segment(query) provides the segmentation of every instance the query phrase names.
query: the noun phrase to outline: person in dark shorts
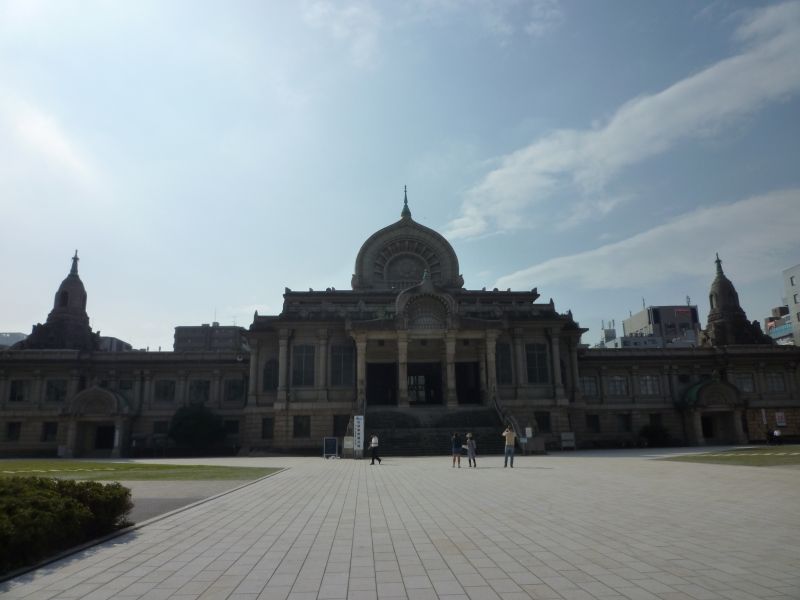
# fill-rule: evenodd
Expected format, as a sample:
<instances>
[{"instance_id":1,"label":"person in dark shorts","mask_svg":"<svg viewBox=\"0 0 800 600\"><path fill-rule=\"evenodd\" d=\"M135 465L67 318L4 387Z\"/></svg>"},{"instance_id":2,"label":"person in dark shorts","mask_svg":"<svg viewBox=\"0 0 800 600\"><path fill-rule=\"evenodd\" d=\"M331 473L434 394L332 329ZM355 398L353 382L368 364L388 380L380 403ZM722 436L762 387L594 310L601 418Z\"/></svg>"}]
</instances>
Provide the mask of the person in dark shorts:
<instances>
[{"instance_id":1,"label":"person in dark shorts","mask_svg":"<svg viewBox=\"0 0 800 600\"><path fill-rule=\"evenodd\" d=\"M377 459L379 465L381 463L381 459L378 455L378 447L379 443L378 436L373 433L371 437L370 443L372 462L369 464L374 465Z\"/></svg>"},{"instance_id":2,"label":"person in dark shorts","mask_svg":"<svg viewBox=\"0 0 800 600\"><path fill-rule=\"evenodd\" d=\"M452 454L452 466L455 467L457 463L460 469L460 459L462 448L462 443L460 435L456 431L451 438Z\"/></svg>"}]
</instances>

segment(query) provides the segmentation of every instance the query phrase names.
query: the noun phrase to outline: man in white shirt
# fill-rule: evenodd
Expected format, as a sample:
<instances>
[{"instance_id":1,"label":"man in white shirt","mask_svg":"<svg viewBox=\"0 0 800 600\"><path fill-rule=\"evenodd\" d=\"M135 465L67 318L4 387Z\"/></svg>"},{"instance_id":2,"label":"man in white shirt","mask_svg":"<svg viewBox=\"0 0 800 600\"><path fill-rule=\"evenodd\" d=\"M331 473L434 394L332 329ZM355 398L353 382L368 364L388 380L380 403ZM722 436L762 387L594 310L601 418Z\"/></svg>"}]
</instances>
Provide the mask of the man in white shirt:
<instances>
[{"instance_id":1,"label":"man in white shirt","mask_svg":"<svg viewBox=\"0 0 800 600\"><path fill-rule=\"evenodd\" d=\"M374 466L376 459L380 465L381 460L378 454L378 447L379 443L378 436L373 433L371 437L370 445L371 451L372 460L370 464Z\"/></svg>"}]
</instances>

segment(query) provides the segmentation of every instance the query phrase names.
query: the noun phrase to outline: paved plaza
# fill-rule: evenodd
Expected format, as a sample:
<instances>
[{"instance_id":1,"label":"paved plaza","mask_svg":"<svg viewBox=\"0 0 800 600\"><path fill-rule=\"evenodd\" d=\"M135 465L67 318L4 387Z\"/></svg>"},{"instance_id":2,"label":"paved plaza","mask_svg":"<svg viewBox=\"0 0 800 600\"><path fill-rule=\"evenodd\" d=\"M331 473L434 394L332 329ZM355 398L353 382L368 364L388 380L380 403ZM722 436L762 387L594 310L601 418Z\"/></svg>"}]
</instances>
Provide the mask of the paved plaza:
<instances>
[{"instance_id":1,"label":"paved plaza","mask_svg":"<svg viewBox=\"0 0 800 600\"><path fill-rule=\"evenodd\" d=\"M659 461L644 453L619 451L517 457L514 469L502 468L502 457L478 457L478 469L451 468L449 458L386 458L379 467L365 461L294 458L213 459L202 462L243 466L285 466L286 470L200 504L152 521L136 530L0 585L3 598L158 599L422 599L705 600L800 599L800 470L793 468L761 468Z\"/></svg>"}]
</instances>

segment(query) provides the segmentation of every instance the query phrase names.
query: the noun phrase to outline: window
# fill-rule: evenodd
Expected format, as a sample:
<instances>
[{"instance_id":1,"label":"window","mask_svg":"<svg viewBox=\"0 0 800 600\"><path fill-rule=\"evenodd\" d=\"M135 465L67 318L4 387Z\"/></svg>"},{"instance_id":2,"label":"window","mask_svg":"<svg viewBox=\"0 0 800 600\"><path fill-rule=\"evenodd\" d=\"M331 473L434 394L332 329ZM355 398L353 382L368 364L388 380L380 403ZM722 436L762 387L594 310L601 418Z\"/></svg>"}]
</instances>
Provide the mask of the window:
<instances>
[{"instance_id":1,"label":"window","mask_svg":"<svg viewBox=\"0 0 800 600\"><path fill-rule=\"evenodd\" d=\"M795 293L793 296L793 300L794 304L796 304L800 303L800 300L798 299L800 296L800 294Z\"/></svg>"},{"instance_id":2,"label":"window","mask_svg":"<svg viewBox=\"0 0 800 600\"><path fill-rule=\"evenodd\" d=\"M52 379L46 381L46 400L49 402L56 402L60 403L65 400L67 393L67 380L63 379Z\"/></svg>"},{"instance_id":3,"label":"window","mask_svg":"<svg viewBox=\"0 0 800 600\"><path fill-rule=\"evenodd\" d=\"M600 424L599 415L595 414L586 414L586 427L588 432L595 433L600 433Z\"/></svg>"},{"instance_id":4,"label":"window","mask_svg":"<svg viewBox=\"0 0 800 600\"><path fill-rule=\"evenodd\" d=\"M58 426L58 422L43 422L42 427L41 442L54 442L57 438Z\"/></svg>"},{"instance_id":5,"label":"window","mask_svg":"<svg viewBox=\"0 0 800 600\"><path fill-rule=\"evenodd\" d=\"M119 391L122 396L128 400L133 400L133 395L134 381L130 379L123 379L119 381Z\"/></svg>"},{"instance_id":6,"label":"window","mask_svg":"<svg viewBox=\"0 0 800 600\"><path fill-rule=\"evenodd\" d=\"M193 404L203 404L209 401L210 393L210 380L191 380L189 387L189 402Z\"/></svg>"},{"instance_id":7,"label":"window","mask_svg":"<svg viewBox=\"0 0 800 600\"><path fill-rule=\"evenodd\" d=\"M689 374L679 374L678 377L678 381L685 384L690 382L691 378Z\"/></svg>"},{"instance_id":8,"label":"window","mask_svg":"<svg viewBox=\"0 0 800 600\"><path fill-rule=\"evenodd\" d=\"M606 378L607 390L608 394L614 396L624 396L628 394L628 384L626 376L613 375Z\"/></svg>"},{"instance_id":9,"label":"window","mask_svg":"<svg viewBox=\"0 0 800 600\"><path fill-rule=\"evenodd\" d=\"M533 344L526 344L527 373L528 383L543 384L549 382L549 374L546 345L541 343L535 343Z\"/></svg>"},{"instance_id":10,"label":"window","mask_svg":"<svg viewBox=\"0 0 800 600\"><path fill-rule=\"evenodd\" d=\"M224 427L226 435L239 435L239 427L240 423L239 420L224 420Z\"/></svg>"},{"instance_id":11,"label":"window","mask_svg":"<svg viewBox=\"0 0 800 600\"><path fill-rule=\"evenodd\" d=\"M496 371L497 383L500 385L509 385L513 383L512 366L512 360L511 345L506 343L498 343L496 346Z\"/></svg>"},{"instance_id":12,"label":"window","mask_svg":"<svg viewBox=\"0 0 800 600\"><path fill-rule=\"evenodd\" d=\"M158 402L174 402L175 398L175 394L176 384L174 380L157 380L155 383L155 400Z\"/></svg>"},{"instance_id":13,"label":"window","mask_svg":"<svg viewBox=\"0 0 800 600\"><path fill-rule=\"evenodd\" d=\"M225 402L240 402L244 400L245 396L245 387L243 379L228 379L224 381L224 395L223 397Z\"/></svg>"},{"instance_id":14,"label":"window","mask_svg":"<svg viewBox=\"0 0 800 600\"><path fill-rule=\"evenodd\" d=\"M629 413L617 414L618 424L619 430L622 432L628 433L632 431L632 415Z\"/></svg>"},{"instance_id":15,"label":"window","mask_svg":"<svg viewBox=\"0 0 800 600\"><path fill-rule=\"evenodd\" d=\"M544 411L534 411L534 417L538 426L539 433L551 433L551 429L550 412Z\"/></svg>"},{"instance_id":16,"label":"window","mask_svg":"<svg viewBox=\"0 0 800 600\"><path fill-rule=\"evenodd\" d=\"M10 384L9 401L12 402L22 402L26 400L28 384L27 380L11 380Z\"/></svg>"},{"instance_id":17,"label":"window","mask_svg":"<svg viewBox=\"0 0 800 600\"><path fill-rule=\"evenodd\" d=\"M651 427L656 428L663 428L663 423L662 414L658 413L651 413L649 416L649 423Z\"/></svg>"},{"instance_id":18,"label":"window","mask_svg":"<svg viewBox=\"0 0 800 600\"><path fill-rule=\"evenodd\" d=\"M314 365L315 349L313 345L298 345L293 347L292 382L292 386L314 386Z\"/></svg>"},{"instance_id":19,"label":"window","mask_svg":"<svg viewBox=\"0 0 800 600\"><path fill-rule=\"evenodd\" d=\"M352 345L334 345L331 349L331 385L350 386L354 385L354 349Z\"/></svg>"},{"instance_id":20,"label":"window","mask_svg":"<svg viewBox=\"0 0 800 600\"><path fill-rule=\"evenodd\" d=\"M273 417L263 417L262 420L261 434L261 438L265 440L269 440L273 439L274 433L274 422Z\"/></svg>"},{"instance_id":21,"label":"window","mask_svg":"<svg viewBox=\"0 0 800 600\"><path fill-rule=\"evenodd\" d=\"M293 416L293 438L310 438L310 430L311 420L310 416Z\"/></svg>"},{"instance_id":22,"label":"window","mask_svg":"<svg viewBox=\"0 0 800 600\"><path fill-rule=\"evenodd\" d=\"M155 421L153 424L153 434L158 435L167 435L169 430L169 421Z\"/></svg>"},{"instance_id":23,"label":"window","mask_svg":"<svg viewBox=\"0 0 800 600\"><path fill-rule=\"evenodd\" d=\"M658 376L652 375L644 375L639 377L639 393L643 395L652 396L658 395L660 391Z\"/></svg>"},{"instance_id":24,"label":"window","mask_svg":"<svg viewBox=\"0 0 800 600\"><path fill-rule=\"evenodd\" d=\"M336 437L342 437L346 435L347 430L350 420L350 414L345 414L343 415L333 415L333 435Z\"/></svg>"},{"instance_id":25,"label":"window","mask_svg":"<svg viewBox=\"0 0 800 600\"><path fill-rule=\"evenodd\" d=\"M742 392L751 393L755 391L754 380L753 375L749 373L741 373L735 375L735 384L738 389Z\"/></svg>"},{"instance_id":26,"label":"window","mask_svg":"<svg viewBox=\"0 0 800 600\"><path fill-rule=\"evenodd\" d=\"M277 359L272 358L265 363L263 370L263 376L262 391L275 391L278 387L279 372Z\"/></svg>"},{"instance_id":27,"label":"window","mask_svg":"<svg viewBox=\"0 0 800 600\"><path fill-rule=\"evenodd\" d=\"M582 395L587 396L597 396L598 392L597 379L593 376L580 376L579 381L580 390Z\"/></svg>"},{"instance_id":28,"label":"window","mask_svg":"<svg viewBox=\"0 0 800 600\"><path fill-rule=\"evenodd\" d=\"M17 441L20 439L22 422L8 422L6 425L6 435L5 437L6 441Z\"/></svg>"},{"instance_id":29,"label":"window","mask_svg":"<svg viewBox=\"0 0 800 600\"><path fill-rule=\"evenodd\" d=\"M774 372L766 372L766 386L768 392L781 392L785 391L785 385L783 375L782 373Z\"/></svg>"}]
</instances>

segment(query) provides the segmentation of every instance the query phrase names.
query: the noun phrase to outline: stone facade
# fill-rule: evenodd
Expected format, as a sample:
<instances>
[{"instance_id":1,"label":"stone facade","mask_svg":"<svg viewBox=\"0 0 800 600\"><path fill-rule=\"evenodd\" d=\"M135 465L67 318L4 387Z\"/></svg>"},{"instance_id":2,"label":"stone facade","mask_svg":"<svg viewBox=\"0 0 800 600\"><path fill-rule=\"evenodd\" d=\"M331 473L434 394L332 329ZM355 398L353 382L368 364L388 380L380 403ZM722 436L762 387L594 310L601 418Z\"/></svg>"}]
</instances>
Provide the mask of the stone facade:
<instances>
[{"instance_id":1,"label":"stone facade","mask_svg":"<svg viewBox=\"0 0 800 600\"><path fill-rule=\"evenodd\" d=\"M60 314L71 323L84 323L86 295L77 277L77 260L59 291L48 324L34 327L34 343L0 351L0 455L120 456L164 451L170 418L180 406L201 402L222 416L228 433L227 445L243 452L320 451L323 436L344 437L355 415L366 414L367 426L398 451L447 451L424 443L457 429L497 433L501 423L511 423L521 435L530 426L540 445L558 446L562 433L574 431L579 447L639 445L643 427L665 431L674 443L699 444L763 441L766 428L774 428L776 417L786 419L785 436L800 436L800 348L767 346L752 332L718 260L705 348L608 350L581 346L582 329L569 313L558 313L554 301L540 302L538 292L465 289L455 251L440 234L414 221L406 201L399 220L369 237L358 252L350 290L294 291L285 289L283 311L277 315L255 315L240 350L153 352L101 352L87 324L74 330L75 340L37 333L37 328L58 327Z\"/></svg>"}]
</instances>

